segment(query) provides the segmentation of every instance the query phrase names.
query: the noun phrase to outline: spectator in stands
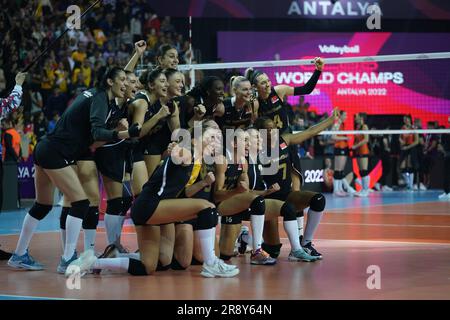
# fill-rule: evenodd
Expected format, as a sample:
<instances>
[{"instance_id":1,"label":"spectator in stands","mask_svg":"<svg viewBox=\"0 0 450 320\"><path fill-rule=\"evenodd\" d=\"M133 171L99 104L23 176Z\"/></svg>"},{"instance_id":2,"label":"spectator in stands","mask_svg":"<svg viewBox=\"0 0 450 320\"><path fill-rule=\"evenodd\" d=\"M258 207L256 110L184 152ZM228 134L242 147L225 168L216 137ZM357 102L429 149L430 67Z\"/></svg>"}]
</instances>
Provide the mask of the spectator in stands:
<instances>
[{"instance_id":1,"label":"spectator in stands","mask_svg":"<svg viewBox=\"0 0 450 320\"><path fill-rule=\"evenodd\" d=\"M130 32L133 38L133 42L135 42L139 41L142 36L142 23L140 18L138 15L134 15L130 22Z\"/></svg>"},{"instance_id":2,"label":"spectator in stands","mask_svg":"<svg viewBox=\"0 0 450 320\"><path fill-rule=\"evenodd\" d=\"M48 124L43 112L39 112L35 114L34 119L34 125L33 123L34 128L33 129L35 137L36 135L36 140L39 141L47 132L47 130Z\"/></svg>"},{"instance_id":3,"label":"spectator in stands","mask_svg":"<svg viewBox=\"0 0 450 320\"><path fill-rule=\"evenodd\" d=\"M61 115L65 110L67 106L68 101L67 96L66 94L62 93L59 87L55 86L53 90L53 94L49 97L44 111L47 118L47 119L51 119L54 113L55 112L56 112Z\"/></svg>"},{"instance_id":4,"label":"spectator in stands","mask_svg":"<svg viewBox=\"0 0 450 320\"><path fill-rule=\"evenodd\" d=\"M52 119L48 122L48 126L47 131L49 133L51 133L54 129L58 120L60 119L60 115L56 110L55 112L54 110Z\"/></svg>"},{"instance_id":5,"label":"spectator in stands","mask_svg":"<svg viewBox=\"0 0 450 320\"><path fill-rule=\"evenodd\" d=\"M21 150L20 148L21 138L14 125L12 119L8 117L1 121L2 133L2 138L3 162L18 162L21 156Z\"/></svg>"}]
</instances>

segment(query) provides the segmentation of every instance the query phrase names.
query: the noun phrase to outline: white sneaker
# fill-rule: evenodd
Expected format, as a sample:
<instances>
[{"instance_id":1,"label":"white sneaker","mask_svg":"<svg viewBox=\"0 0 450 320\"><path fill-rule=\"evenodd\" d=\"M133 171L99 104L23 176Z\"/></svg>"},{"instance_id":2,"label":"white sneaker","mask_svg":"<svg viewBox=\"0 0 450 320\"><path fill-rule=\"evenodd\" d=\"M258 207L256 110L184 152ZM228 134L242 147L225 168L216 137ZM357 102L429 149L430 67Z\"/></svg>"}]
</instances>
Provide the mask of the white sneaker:
<instances>
[{"instance_id":1,"label":"white sneaker","mask_svg":"<svg viewBox=\"0 0 450 320\"><path fill-rule=\"evenodd\" d=\"M227 278L229 277L233 277L239 274L239 269L237 267L233 268L229 267L232 265L225 264L223 260L219 259L216 259L213 265L209 265L205 263L203 263L201 274L204 277L210 278L219 277Z\"/></svg>"},{"instance_id":2,"label":"white sneaker","mask_svg":"<svg viewBox=\"0 0 450 320\"><path fill-rule=\"evenodd\" d=\"M367 190L362 190L359 192L355 193L355 196L360 197L367 197L369 195L369 191Z\"/></svg>"},{"instance_id":3,"label":"white sneaker","mask_svg":"<svg viewBox=\"0 0 450 320\"><path fill-rule=\"evenodd\" d=\"M439 200L450 200L450 193L445 193L445 192L440 195L438 197Z\"/></svg>"},{"instance_id":4,"label":"white sneaker","mask_svg":"<svg viewBox=\"0 0 450 320\"><path fill-rule=\"evenodd\" d=\"M386 185L384 186L382 186L382 191L392 191L394 190L390 187Z\"/></svg>"},{"instance_id":5,"label":"white sneaker","mask_svg":"<svg viewBox=\"0 0 450 320\"><path fill-rule=\"evenodd\" d=\"M249 232L249 228L245 225L243 225L242 224L240 233L237 239L236 240L234 252L236 255L243 254L252 250L252 247L250 243L252 242L252 237ZM246 236L246 241L244 241L244 236Z\"/></svg>"},{"instance_id":6,"label":"white sneaker","mask_svg":"<svg viewBox=\"0 0 450 320\"><path fill-rule=\"evenodd\" d=\"M380 183L376 183L374 186L374 189L377 191L381 191L381 187Z\"/></svg>"},{"instance_id":7,"label":"white sneaker","mask_svg":"<svg viewBox=\"0 0 450 320\"><path fill-rule=\"evenodd\" d=\"M420 183L419 188L419 189L424 191L428 189L427 188L423 183Z\"/></svg>"},{"instance_id":8,"label":"white sneaker","mask_svg":"<svg viewBox=\"0 0 450 320\"><path fill-rule=\"evenodd\" d=\"M413 186L413 190L416 191L418 190L418 188L417 184L414 184Z\"/></svg>"},{"instance_id":9,"label":"white sneaker","mask_svg":"<svg viewBox=\"0 0 450 320\"><path fill-rule=\"evenodd\" d=\"M350 195L354 195L356 192L357 191L353 188L354 187L348 186L345 191Z\"/></svg>"},{"instance_id":10,"label":"white sneaker","mask_svg":"<svg viewBox=\"0 0 450 320\"><path fill-rule=\"evenodd\" d=\"M238 267L236 265L228 264L223 260L221 259L219 259L221 264L227 269L229 270L238 269Z\"/></svg>"},{"instance_id":11,"label":"white sneaker","mask_svg":"<svg viewBox=\"0 0 450 320\"><path fill-rule=\"evenodd\" d=\"M343 191L336 191L338 192L334 192L333 195L340 197L347 197L348 195L349 194Z\"/></svg>"},{"instance_id":12,"label":"white sneaker","mask_svg":"<svg viewBox=\"0 0 450 320\"><path fill-rule=\"evenodd\" d=\"M93 268L92 267L97 260L98 259L95 255L94 251L91 249L82 253L79 258L70 263L65 272L66 277L68 277L74 273L80 273L81 276L83 276L89 271Z\"/></svg>"}]
</instances>

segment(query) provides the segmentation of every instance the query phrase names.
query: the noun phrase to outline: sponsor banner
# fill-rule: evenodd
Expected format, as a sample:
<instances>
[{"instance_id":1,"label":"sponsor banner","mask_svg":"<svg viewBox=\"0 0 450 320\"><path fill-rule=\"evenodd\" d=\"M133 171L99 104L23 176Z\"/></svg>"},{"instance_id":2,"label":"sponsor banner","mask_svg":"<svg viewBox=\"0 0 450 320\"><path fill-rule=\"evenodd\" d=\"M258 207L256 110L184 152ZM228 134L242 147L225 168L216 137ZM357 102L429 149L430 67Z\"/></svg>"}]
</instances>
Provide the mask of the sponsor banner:
<instances>
[{"instance_id":1,"label":"sponsor banner","mask_svg":"<svg viewBox=\"0 0 450 320\"><path fill-rule=\"evenodd\" d=\"M33 162L33 158L31 155L26 161L22 161L18 163L18 180L20 191L20 195L21 199L35 199L35 193L34 176L35 170Z\"/></svg>"},{"instance_id":2,"label":"sponsor banner","mask_svg":"<svg viewBox=\"0 0 450 320\"><path fill-rule=\"evenodd\" d=\"M282 32L218 32L218 54L224 62L281 60L300 59L312 59L318 56L325 58L325 68L313 93L304 97L310 105L310 109L320 113L329 112L337 106L346 111L349 119L353 119L353 115L358 112L365 112L369 114L410 114L415 118L421 118L423 123L430 121L437 121L442 125L447 125L447 118L450 113L450 93L448 89L449 81L450 59L404 61L379 63L373 62L334 64L326 65L327 57L344 57L436 52L450 52L450 33L418 33L360 32L356 33ZM257 68L268 74L273 86L283 84L293 86L300 86L306 83L314 71L313 65L307 66L274 67ZM289 97L288 102L295 106L298 102L298 97ZM354 124L349 120L345 128L352 129Z\"/></svg>"},{"instance_id":3,"label":"sponsor banner","mask_svg":"<svg viewBox=\"0 0 450 320\"><path fill-rule=\"evenodd\" d=\"M369 16L368 11L370 6L375 4L380 7L383 17L389 19L423 19L450 20L450 2L441 0L381 0L377 1L369 0L266 0L187 0L183 1L175 0L167 0L165 1L151 1L150 6L161 16L184 17L192 16L197 17L226 18L268 18L315 19L361 19Z\"/></svg>"}]
</instances>

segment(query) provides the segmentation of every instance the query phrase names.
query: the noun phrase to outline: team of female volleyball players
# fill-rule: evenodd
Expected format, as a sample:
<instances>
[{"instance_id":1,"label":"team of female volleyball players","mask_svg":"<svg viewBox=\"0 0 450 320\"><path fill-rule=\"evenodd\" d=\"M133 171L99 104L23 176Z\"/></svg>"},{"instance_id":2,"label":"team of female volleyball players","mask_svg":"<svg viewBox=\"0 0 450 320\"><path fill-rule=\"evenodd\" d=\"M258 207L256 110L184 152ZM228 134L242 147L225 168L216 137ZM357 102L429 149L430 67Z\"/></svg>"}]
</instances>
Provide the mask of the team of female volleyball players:
<instances>
[{"instance_id":1,"label":"team of female volleyball players","mask_svg":"<svg viewBox=\"0 0 450 320\"><path fill-rule=\"evenodd\" d=\"M29 254L28 248L37 225L52 210L54 187L58 188L65 196L60 222L63 251L57 271L64 274L93 272L99 273L103 270L123 271L133 275L148 275L158 270L183 270L194 264L203 264L201 275L208 277L234 277L240 270L226 261L235 255L235 244L241 230L242 221L249 221L252 236L241 237L239 252L245 253L247 242L251 247L251 265L275 265L282 245L278 232L278 220L280 215L291 246L288 260L313 262L323 257L313 246L312 241L325 209L325 197L320 193L301 191L302 175L296 146L333 125L340 116L337 109L324 121L300 133L290 133L288 113L284 102L289 95L305 95L312 92L321 74L324 64L321 58L314 59L315 70L311 78L304 86L292 87L284 85L272 86L267 74L249 68L244 76L232 77L230 85L232 98L224 99L224 82L216 77L205 77L200 84L184 95L184 75L178 71L177 50L166 44L158 49L157 68L144 72L138 80L133 70L146 48L145 41L138 41L129 63L123 68L115 67L106 70L94 87L80 94L63 114L54 131L43 138L34 150L36 201L25 217L17 246L8 263L10 267L43 271L44 267ZM105 220L108 246L100 257L95 256L94 249L98 216L99 196L98 173L102 178L107 197ZM125 215L130 208L137 235L138 251L130 254L121 250L120 237ZM84 231L84 251L79 257L75 247L82 227ZM182 135L181 128L202 134ZM239 129L229 138L224 129ZM303 212L307 207L308 220L304 229ZM216 240L216 227L220 218L220 237ZM130 180L131 189L124 181ZM265 171L276 168L269 174Z\"/></svg>"}]
</instances>

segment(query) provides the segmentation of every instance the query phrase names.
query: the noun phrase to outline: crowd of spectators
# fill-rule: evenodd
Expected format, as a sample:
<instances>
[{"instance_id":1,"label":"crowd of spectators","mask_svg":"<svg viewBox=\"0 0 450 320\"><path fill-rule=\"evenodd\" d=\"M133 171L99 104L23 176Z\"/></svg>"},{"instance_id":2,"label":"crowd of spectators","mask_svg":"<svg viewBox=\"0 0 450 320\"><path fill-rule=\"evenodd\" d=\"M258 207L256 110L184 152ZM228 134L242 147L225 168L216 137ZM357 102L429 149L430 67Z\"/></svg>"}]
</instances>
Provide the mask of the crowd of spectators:
<instances>
[{"instance_id":1,"label":"crowd of spectators","mask_svg":"<svg viewBox=\"0 0 450 320\"><path fill-rule=\"evenodd\" d=\"M140 64L148 66L153 65L157 48L164 44L170 44L176 47L179 53L180 63L190 58L189 43L183 33L177 33L169 17L159 17L146 0L105 0L86 15L81 22L79 30L75 29L71 30L55 44L42 61L30 71L24 89L21 107L10 115L13 125L21 135L24 141L23 154L27 155L37 141L54 127L56 122L75 96L93 85L97 74L102 73L104 68L113 65L125 65L133 50L133 43L142 39L146 40L148 49ZM6 96L14 85L14 76L26 66L45 48L63 32L70 15L65 11L74 2L62 0L54 1L46 0L18 1L1 0L0 29L0 96ZM93 1L77 1L82 13Z\"/></svg>"}]
</instances>

